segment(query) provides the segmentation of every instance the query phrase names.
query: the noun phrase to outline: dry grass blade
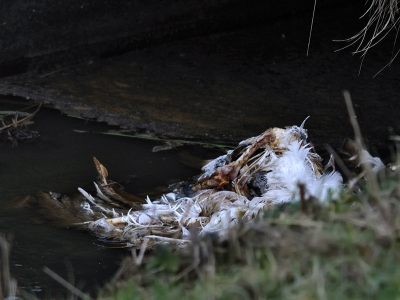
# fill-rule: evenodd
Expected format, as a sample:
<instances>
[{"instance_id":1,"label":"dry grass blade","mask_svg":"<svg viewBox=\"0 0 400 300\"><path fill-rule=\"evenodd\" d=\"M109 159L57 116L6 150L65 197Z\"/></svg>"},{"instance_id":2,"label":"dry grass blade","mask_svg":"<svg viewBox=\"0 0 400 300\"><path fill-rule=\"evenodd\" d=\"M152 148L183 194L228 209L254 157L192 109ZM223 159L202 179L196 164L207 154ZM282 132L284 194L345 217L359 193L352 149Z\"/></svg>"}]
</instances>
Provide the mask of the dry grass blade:
<instances>
[{"instance_id":1,"label":"dry grass blade","mask_svg":"<svg viewBox=\"0 0 400 300\"><path fill-rule=\"evenodd\" d=\"M7 240L4 235L0 235L0 245L2 258L1 269L2 280L1 283L0 297L3 299L17 299L16 296L17 283L15 279L11 277L9 263L10 244Z\"/></svg>"},{"instance_id":2,"label":"dry grass blade","mask_svg":"<svg viewBox=\"0 0 400 300\"><path fill-rule=\"evenodd\" d=\"M43 270L44 272L67 289L72 293L77 296L83 299L92 299L86 294L85 294L71 284L53 271L48 268L49 267L44 267Z\"/></svg>"},{"instance_id":3,"label":"dry grass blade","mask_svg":"<svg viewBox=\"0 0 400 300\"><path fill-rule=\"evenodd\" d=\"M351 97L349 91L345 90L343 93L349 115L350 121L354 131L356 144L362 149L366 149L362 136L361 132L355 113L352 103ZM367 163L362 164L369 183L371 196L372 196L376 199L378 199L377 193L379 192L379 188L376 176L373 173L369 164ZM359 157L362 163L365 159L364 157Z\"/></svg>"},{"instance_id":4,"label":"dry grass blade","mask_svg":"<svg viewBox=\"0 0 400 300\"><path fill-rule=\"evenodd\" d=\"M140 251L138 257L136 254L135 250L132 251L132 256L134 259L136 265L141 265L147 248L147 244L149 243L149 238L144 238L144 240L140 248Z\"/></svg>"},{"instance_id":5,"label":"dry grass blade","mask_svg":"<svg viewBox=\"0 0 400 300\"><path fill-rule=\"evenodd\" d=\"M315 0L314 3L312 18L310 29L309 38L308 43L306 56L308 56L309 52L310 45L312 32L314 19L316 7L316 3L317 1Z\"/></svg>"},{"instance_id":6,"label":"dry grass blade","mask_svg":"<svg viewBox=\"0 0 400 300\"><path fill-rule=\"evenodd\" d=\"M362 149L365 149L365 147L361 133L361 131L357 121L351 98L349 91L345 90L344 92L343 90L343 94L349 115L350 121L354 131L356 144L357 143Z\"/></svg>"},{"instance_id":7,"label":"dry grass blade","mask_svg":"<svg viewBox=\"0 0 400 300\"><path fill-rule=\"evenodd\" d=\"M352 176L350 172L340 157L336 152L330 145L326 144L325 147L330 154L334 156L335 162L339 167L342 171L347 179L349 180L353 177Z\"/></svg>"},{"instance_id":8,"label":"dry grass blade","mask_svg":"<svg viewBox=\"0 0 400 300\"><path fill-rule=\"evenodd\" d=\"M391 31L393 29L397 28L400 22L400 17L398 17L399 10L398 5L398 0L372 0L367 10L360 18L367 17L369 18L365 27L352 37L344 40L336 40L334 41L347 42L350 44L335 51L339 51L358 43L357 47L353 54L361 53L362 59L364 59L368 51L382 41ZM385 67L391 64L398 53L397 51L396 53ZM394 48L397 40L397 33L396 35L393 46ZM381 72L381 69L375 76ZM392 52L395 53L394 49Z\"/></svg>"}]
</instances>

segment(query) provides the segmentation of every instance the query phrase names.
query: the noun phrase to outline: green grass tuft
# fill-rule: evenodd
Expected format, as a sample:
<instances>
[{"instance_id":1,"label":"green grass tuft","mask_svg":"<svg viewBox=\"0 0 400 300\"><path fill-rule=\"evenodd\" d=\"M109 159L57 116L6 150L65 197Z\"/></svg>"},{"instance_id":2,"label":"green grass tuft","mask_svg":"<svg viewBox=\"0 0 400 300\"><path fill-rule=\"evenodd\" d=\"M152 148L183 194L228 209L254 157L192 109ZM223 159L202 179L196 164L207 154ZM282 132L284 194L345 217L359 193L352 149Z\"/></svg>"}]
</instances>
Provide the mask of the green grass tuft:
<instances>
[{"instance_id":1,"label":"green grass tuft","mask_svg":"<svg viewBox=\"0 0 400 300\"><path fill-rule=\"evenodd\" d=\"M371 192L369 184L365 184L365 190L359 196L350 191L344 192L340 200L324 205L311 201L278 207L267 211L254 223L242 224L230 233L230 237L226 241L218 242L211 236L194 241L191 249L186 253L177 253L167 247L156 250L145 258L142 265L136 266L133 258L125 261L123 265L121 275L100 293L99 299L238 299L397 299L400 294L400 269L397 264L400 259L400 196L399 173L394 173L380 183L379 189Z\"/></svg>"}]
</instances>

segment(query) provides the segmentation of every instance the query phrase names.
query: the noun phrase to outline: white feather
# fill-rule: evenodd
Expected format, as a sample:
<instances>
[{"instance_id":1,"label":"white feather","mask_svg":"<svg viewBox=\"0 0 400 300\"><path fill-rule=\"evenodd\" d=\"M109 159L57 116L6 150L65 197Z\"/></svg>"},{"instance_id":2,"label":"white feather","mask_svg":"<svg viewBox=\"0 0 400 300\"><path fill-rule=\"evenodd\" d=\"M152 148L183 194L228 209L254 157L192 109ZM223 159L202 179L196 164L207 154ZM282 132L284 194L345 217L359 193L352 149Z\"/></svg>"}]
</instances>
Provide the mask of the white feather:
<instances>
[{"instance_id":1,"label":"white feather","mask_svg":"<svg viewBox=\"0 0 400 300\"><path fill-rule=\"evenodd\" d=\"M311 184L316 180L313 169L311 169L309 159L307 156L310 150L307 146L301 146L301 143L297 141L293 141L288 147L288 151L285 151L281 157L274 161L273 165L271 166L272 171L267 174L267 179L271 190L280 190L278 189L286 190L290 193L293 193L298 188L298 184L301 183L307 185Z\"/></svg>"},{"instance_id":2,"label":"white feather","mask_svg":"<svg viewBox=\"0 0 400 300\"><path fill-rule=\"evenodd\" d=\"M340 173L336 172L330 172L319 177L309 188L309 190L312 196L316 197L319 201L324 202L330 199L328 198L334 199L338 197L343 183L343 179Z\"/></svg>"}]
</instances>

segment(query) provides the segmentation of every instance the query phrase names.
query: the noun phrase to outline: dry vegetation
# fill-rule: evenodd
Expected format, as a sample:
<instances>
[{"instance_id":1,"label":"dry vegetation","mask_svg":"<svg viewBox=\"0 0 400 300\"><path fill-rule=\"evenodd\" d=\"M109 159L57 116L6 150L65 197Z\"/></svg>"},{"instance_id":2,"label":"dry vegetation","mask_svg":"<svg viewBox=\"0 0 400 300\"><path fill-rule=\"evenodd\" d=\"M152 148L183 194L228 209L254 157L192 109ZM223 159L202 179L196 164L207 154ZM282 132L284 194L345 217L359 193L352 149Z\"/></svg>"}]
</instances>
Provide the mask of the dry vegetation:
<instances>
[{"instance_id":1,"label":"dry vegetation","mask_svg":"<svg viewBox=\"0 0 400 300\"><path fill-rule=\"evenodd\" d=\"M387 35L393 31L396 31L393 43L392 55L389 61L385 67L390 66L399 53L400 49L396 48L397 39L399 31L399 24L400 20L399 13L399 4L398 0L372 0L366 2L367 8L366 12L360 17L361 19L365 18L367 21L365 27L353 36L345 40L340 40L348 43L346 46L338 50L338 51L356 44L357 48L353 52L353 54L360 54L363 60L364 59L369 50L381 42Z\"/></svg>"},{"instance_id":2,"label":"dry vegetation","mask_svg":"<svg viewBox=\"0 0 400 300\"><path fill-rule=\"evenodd\" d=\"M0 111L0 141L8 141L12 142L15 147L19 141L34 140L40 136L38 132L29 130L27 126L33 123L31 120L36 114L40 110L42 103L27 108L22 111ZM34 109L33 113L27 111Z\"/></svg>"},{"instance_id":3,"label":"dry vegetation","mask_svg":"<svg viewBox=\"0 0 400 300\"><path fill-rule=\"evenodd\" d=\"M194 242L190 252L183 255L164 248L145 258L144 263L137 263L137 259L133 257L125 261L121 271L107 289L101 293L100 299L173 299L185 295L192 299L212 299L216 298L255 299L393 299L400 293L400 270L396 267L400 256L399 234L400 230L400 205L399 172L396 171L380 185L379 190L370 190L370 185L367 181L363 193L358 196L351 192L345 192L340 200L324 205L311 201L284 206L265 212L258 222L240 226L237 230L231 231L229 238L223 242L214 241L212 236Z\"/></svg>"},{"instance_id":4,"label":"dry vegetation","mask_svg":"<svg viewBox=\"0 0 400 300\"><path fill-rule=\"evenodd\" d=\"M400 292L400 269L396 266L400 256L400 170L396 167L377 173L364 163L364 177L358 182L359 192L357 193L350 189L344 190L339 200L323 204L314 199L278 206L263 213L256 222L241 225L231 231L226 240L218 241L212 234L201 239L194 238L192 245L186 253L178 253L167 247L161 248L143 258L143 252L133 252L132 257L125 260L121 269L112 282L99 294L99 299L175 299L184 297L190 299L397 299ZM362 139L347 92L346 98L352 123L354 127L358 145L363 145Z\"/></svg>"}]
</instances>

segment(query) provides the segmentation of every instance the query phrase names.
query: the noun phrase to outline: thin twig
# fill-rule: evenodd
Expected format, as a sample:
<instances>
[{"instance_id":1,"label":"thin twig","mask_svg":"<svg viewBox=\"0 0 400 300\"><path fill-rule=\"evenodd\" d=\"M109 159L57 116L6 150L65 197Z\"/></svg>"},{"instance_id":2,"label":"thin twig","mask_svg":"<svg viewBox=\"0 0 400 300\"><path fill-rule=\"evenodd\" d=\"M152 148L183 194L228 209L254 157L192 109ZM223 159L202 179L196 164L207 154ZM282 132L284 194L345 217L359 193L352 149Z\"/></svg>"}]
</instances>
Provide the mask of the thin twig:
<instances>
[{"instance_id":1,"label":"thin twig","mask_svg":"<svg viewBox=\"0 0 400 300\"><path fill-rule=\"evenodd\" d=\"M0 131L6 129L7 129L18 124L23 122L28 119L34 116L40 109L42 105L42 101L38 106L36 110L33 113L26 117L21 119L18 121L11 123L13 124L6 125L0 128Z\"/></svg>"}]
</instances>

